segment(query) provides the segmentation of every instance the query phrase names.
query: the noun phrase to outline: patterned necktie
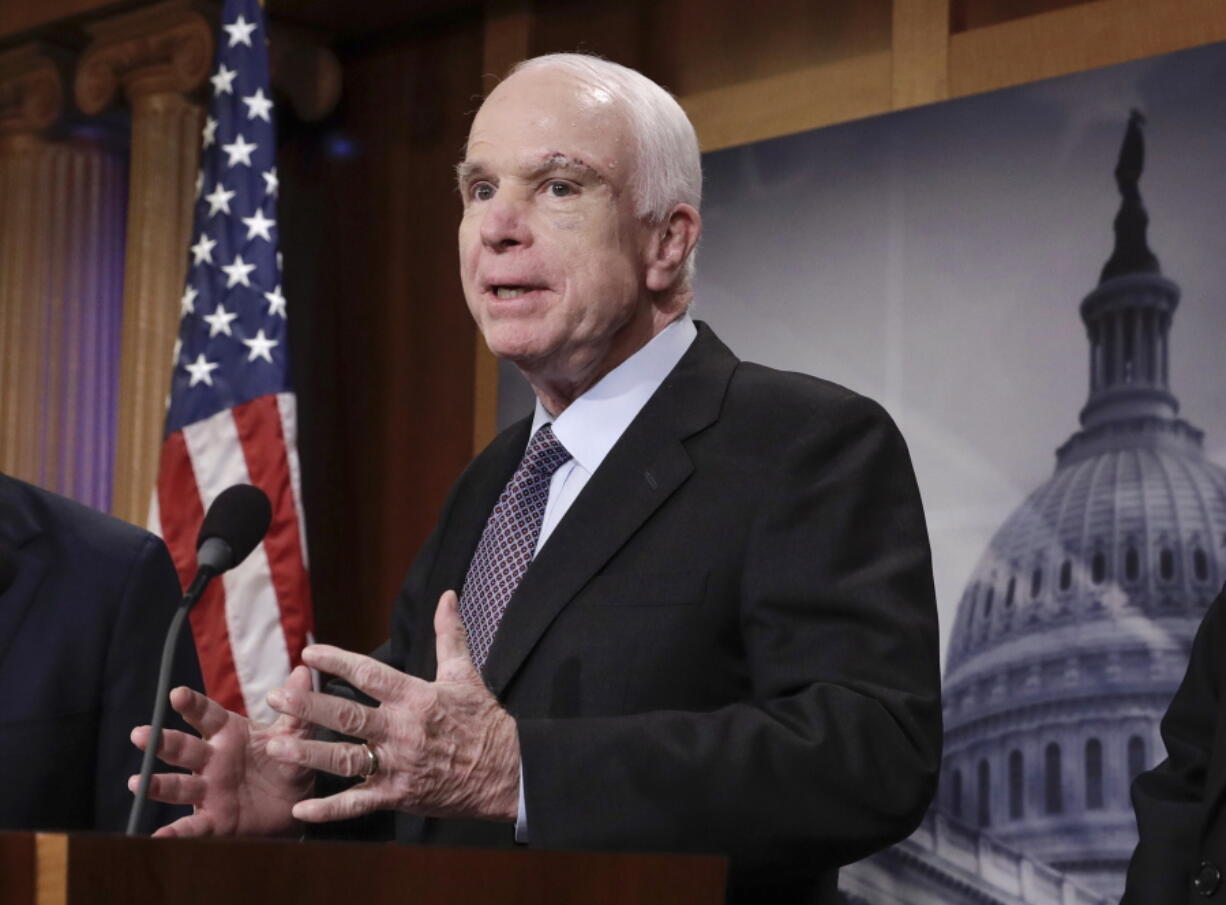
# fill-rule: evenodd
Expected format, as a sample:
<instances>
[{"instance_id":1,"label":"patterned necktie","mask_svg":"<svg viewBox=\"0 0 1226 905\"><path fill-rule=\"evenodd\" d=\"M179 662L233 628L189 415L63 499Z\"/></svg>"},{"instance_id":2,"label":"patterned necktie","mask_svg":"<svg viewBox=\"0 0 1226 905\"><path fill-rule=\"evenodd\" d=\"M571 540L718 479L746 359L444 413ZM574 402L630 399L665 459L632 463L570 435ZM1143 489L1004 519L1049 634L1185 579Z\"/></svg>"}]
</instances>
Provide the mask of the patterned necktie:
<instances>
[{"instance_id":1,"label":"patterned necktie","mask_svg":"<svg viewBox=\"0 0 1226 905\"><path fill-rule=\"evenodd\" d=\"M470 652L478 669L483 666L506 607L534 555L547 502L552 476L572 456L555 437L550 424L545 424L533 436L517 469L504 489L488 518L465 579L460 599L460 613L468 634Z\"/></svg>"}]
</instances>

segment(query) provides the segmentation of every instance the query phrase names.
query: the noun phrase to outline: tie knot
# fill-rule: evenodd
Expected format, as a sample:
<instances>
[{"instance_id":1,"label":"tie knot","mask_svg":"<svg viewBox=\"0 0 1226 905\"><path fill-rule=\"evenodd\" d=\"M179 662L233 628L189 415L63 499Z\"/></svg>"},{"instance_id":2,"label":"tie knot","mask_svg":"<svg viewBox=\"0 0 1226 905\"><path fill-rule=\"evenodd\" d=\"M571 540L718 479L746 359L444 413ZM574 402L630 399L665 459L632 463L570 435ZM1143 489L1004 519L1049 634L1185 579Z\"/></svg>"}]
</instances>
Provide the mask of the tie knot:
<instances>
[{"instance_id":1,"label":"tie knot","mask_svg":"<svg viewBox=\"0 0 1226 905\"><path fill-rule=\"evenodd\" d=\"M572 458L571 455L553 433L551 425L547 423L540 428L532 438L526 450L520 467L548 477L565 463Z\"/></svg>"}]
</instances>

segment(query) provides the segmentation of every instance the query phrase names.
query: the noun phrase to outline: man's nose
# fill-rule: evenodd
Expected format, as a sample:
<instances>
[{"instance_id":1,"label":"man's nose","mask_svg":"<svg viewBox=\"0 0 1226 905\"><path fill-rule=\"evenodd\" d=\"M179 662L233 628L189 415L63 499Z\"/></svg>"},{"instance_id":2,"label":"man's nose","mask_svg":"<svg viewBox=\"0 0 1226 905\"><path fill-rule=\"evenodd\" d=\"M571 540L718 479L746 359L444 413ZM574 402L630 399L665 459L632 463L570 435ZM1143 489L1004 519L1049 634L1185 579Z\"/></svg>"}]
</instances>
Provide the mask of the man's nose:
<instances>
[{"instance_id":1,"label":"man's nose","mask_svg":"<svg viewBox=\"0 0 1226 905\"><path fill-rule=\"evenodd\" d=\"M487 203L482 219L480 232L483 243L493 250L500 251L517 246L530 244L532 237L527 215L526 202L510 197L505 193L500 193Z\"/></svg>"}]
</instances>

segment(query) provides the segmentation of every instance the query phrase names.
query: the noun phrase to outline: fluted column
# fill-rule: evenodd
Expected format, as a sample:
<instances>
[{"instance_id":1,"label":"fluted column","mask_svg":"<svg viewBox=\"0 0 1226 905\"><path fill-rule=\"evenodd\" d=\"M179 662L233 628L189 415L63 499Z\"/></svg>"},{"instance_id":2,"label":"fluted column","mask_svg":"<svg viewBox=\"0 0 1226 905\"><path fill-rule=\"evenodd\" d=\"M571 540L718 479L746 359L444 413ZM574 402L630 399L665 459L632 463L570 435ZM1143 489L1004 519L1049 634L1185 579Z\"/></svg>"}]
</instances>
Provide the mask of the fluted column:
<instances>
[{"instance_id":1,"label":"fluted column","mask_svg":"<svg viewBox=\"0 0 1226 905\"><path fill-rule=\"evenodd\" d=\"M73 131L67 119L66 83L69 60L64 50L44 44L31 44L0 56L0 272L0 469L99 508L109 507L114 433L126 176L125 140L104 127Z\"/></svg>"},{"instance_id":2,"label":"fluted column","mask_svg":"<svg viewBox=\"0 0 1226 905\"><path fill-rule=\"evenodd\" d=\"M87 114L99 113L123 94L131 110L131 154L125 261L117 456L114 474L112 512L130 521L145 522L155 479L184 278L203 110L188 96L204 82L214 53L211 22L189 0L173 0L90 25L91 43L78 65L75 89L78 106Z\"/></svg>"},{"instance_id":3,"label":"fluted column","mask_svg":"<svg viewBox=\"0 0 1226 905\"><path fill-rule=\"evenodd\" d=\"M0 56L0 326L0 470L31 480L37 480L40 414L43 392L41 353L47 344L48 320L44 301L48 294L49 272L46 237L49 231L49 158L52 145L44 135L60 116L63 105L63 80L60 67L41 45L28 45Z\"/></svg>"}]
</instances>

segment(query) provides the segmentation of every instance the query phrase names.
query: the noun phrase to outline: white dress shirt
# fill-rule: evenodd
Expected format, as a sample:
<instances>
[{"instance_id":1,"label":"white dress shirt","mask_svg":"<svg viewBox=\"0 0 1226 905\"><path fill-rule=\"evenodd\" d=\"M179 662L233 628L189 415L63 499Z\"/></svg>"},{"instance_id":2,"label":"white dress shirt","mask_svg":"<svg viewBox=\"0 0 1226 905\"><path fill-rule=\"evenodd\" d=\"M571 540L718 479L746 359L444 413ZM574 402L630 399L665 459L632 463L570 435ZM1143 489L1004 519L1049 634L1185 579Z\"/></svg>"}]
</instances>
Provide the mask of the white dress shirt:
<instances>
[{"instance_id":1,"label":"white dress shirt","mask_svg":"<svg viewBox=\"0 0 1226 905\"><path fill-rule=\"evenodd\" d=\"M696 326L687 314L668 326L574 401L557 418L553 418L537 400L530 437L544 424L552 422L554 435L573 457L554 473L536 548L537 553L608 453L687 350L697 335Z\"/></svg>"},{"instance_id":2,"label":"white dress shirt","mask_svg":"<svg viewBox=\"0 0 1226 905\"><path fill-rule=\"evenodd\" d=\"M537 400L530 437L544 424L552 423L555 436L573 457L553 474L536 550L537 554L564 515L614 445L691 345L698 332L688 313L670 324L644 346L607 374L554 419ZM528 842L522 764L515 837L518 842Z\"/></svg>"}]
</instances>

